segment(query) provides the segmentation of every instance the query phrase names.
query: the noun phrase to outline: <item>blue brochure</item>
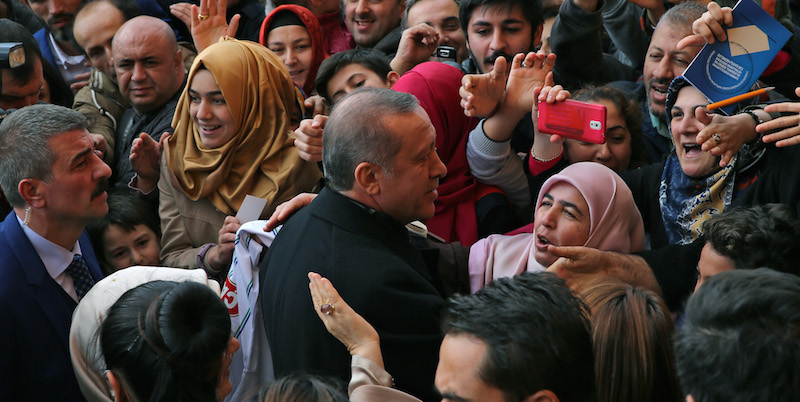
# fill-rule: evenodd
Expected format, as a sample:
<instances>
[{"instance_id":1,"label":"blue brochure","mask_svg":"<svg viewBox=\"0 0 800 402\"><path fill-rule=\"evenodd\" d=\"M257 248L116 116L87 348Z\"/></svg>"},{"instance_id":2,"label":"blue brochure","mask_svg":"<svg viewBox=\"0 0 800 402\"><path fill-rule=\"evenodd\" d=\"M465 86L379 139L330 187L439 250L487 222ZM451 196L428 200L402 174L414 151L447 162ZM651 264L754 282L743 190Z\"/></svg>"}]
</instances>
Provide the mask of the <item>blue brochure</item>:
<instances>
[{"instance_id":1,"label":"blue brochure","mask_svg":"<svg viewBox=\"0 0 800 402\"><path fill-rule=\"evenodd\" d=\"M740 0L733 8L733 25L724 28L728 37L727 41L716 41L712 44L706 44L684 72L686 79L706 96L710 102L715 102L748 92L759 77L772 61L778 52L793 34L752 0ZM731 114L737 105L732 105L721 109L727 114Z\"/></svg>"}]
</instances>

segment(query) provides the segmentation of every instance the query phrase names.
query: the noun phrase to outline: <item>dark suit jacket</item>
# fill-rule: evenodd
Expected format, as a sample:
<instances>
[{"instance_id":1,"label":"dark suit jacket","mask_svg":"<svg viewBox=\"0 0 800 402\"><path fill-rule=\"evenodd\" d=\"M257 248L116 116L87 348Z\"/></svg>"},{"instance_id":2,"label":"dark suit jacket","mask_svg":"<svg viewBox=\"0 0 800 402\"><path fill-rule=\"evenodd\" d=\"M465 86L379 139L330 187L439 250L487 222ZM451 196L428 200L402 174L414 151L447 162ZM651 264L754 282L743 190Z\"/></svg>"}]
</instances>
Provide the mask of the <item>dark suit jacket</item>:
<instances>
[{"instance_id":1,"label":"dark suit jacket","mask_svg":"<svg viewBox=\"0 0 800 402\"><path fill-rule=\"evenodd\" d=\"M68 337L72 313L76 306L75 302L49 275L35 250L17 221L15 213L11 212L0 225L0 321L2 325L0 332L0 344L4 349L0 363L0 401L84 401L77 383L69 356ZM84 232L79 241L83 255L95 280L102 279L102 274L87 234Z\"/></svg>"},{"instance_id":2,"label":"dark suit jacket","mask_svg":"<svg viewBox=\"0 0 800 402\"><path fill-rule=\"evenodd\" d=\"M299 371L313 372L334 376L348 382L350 376L350 356L346 348L327 331L315 312L309 292L307 273L312 270L331 280L344 300L376 328L380 336L386 370L395 377L396 387L425 400L437 400L433 385L441 338L439 323L444 300L434 279L439 276L428 267L435 267L436 255L425 255L411 244L405 227L382 213L371 212L334 191L324 189L311 205L298 212L282 229L260 265L261 305L276 377Z\"/></svg>"}]
</instances>

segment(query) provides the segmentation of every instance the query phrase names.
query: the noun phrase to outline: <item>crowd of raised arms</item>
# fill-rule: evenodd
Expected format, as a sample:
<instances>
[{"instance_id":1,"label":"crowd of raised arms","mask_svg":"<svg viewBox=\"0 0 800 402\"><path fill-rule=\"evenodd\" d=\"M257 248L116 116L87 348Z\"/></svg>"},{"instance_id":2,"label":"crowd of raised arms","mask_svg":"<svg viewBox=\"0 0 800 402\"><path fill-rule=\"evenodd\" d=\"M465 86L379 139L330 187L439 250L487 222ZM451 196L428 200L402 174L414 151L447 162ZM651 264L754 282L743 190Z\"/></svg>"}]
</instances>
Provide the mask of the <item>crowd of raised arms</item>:
<instances>
[{"instance_id":1,"label":"crowd of raised arms","mask_svg":"<svg viewBox=\"0 0 800 402\"><path fill-rule=\"evenodd\" d=\"M0 401L256 401L640 402L795 401L800 392L800 3L787 0L319 0L25 0L0 0L0 243ZM686 70L706 45L746 48L767 67L739 71L756 83L736 93L759 92L719 109ZM769 57L755 53L758 42L770 48Z\"/></svg>"}]
</instances>

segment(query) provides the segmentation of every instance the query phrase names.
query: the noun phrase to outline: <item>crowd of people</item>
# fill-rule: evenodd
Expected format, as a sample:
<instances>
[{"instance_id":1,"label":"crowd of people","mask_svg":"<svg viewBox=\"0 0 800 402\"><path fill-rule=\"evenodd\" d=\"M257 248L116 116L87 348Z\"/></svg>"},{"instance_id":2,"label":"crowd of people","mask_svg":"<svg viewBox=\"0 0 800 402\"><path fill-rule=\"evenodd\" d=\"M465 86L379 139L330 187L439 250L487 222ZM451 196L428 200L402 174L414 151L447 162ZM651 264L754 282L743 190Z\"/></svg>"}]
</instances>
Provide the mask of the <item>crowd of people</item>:
<instances>
[{"instance_id":1,"label":"crowd of people","mask_svg":"<svg viewBox=\"0 0 800 402\"><path fill-rule=\"evenodd\" d=\"M0 366L0 400L19 401L665 401L792 401L800 389L800 185L800 8L786 0L755 2L793 34L751 89L770 87L763 95L739 102L732 113L721 112L682 74L705 44L725 40L735 2L726 0L269 0L202 0L195 2L136 0L0 0L0 209L6 217L0 224L0 343L9 346ZM577 101L604 114L602 143L543 132L544 112Z\"/></svg>"}]
</instances>

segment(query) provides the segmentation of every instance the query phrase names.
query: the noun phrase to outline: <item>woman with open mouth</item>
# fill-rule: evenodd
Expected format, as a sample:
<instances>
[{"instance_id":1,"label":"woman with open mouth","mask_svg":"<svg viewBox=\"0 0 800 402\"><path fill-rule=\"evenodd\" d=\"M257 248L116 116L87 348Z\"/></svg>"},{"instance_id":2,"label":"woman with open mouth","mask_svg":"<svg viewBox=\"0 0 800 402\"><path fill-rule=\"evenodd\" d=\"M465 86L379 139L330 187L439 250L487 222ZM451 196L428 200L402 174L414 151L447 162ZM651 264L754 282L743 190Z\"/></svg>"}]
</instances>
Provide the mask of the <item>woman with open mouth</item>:
<instances>
[{"instance_id":1,"label":"woman with open mouth","mask_svg":"<svg viewBox=\"0 0 800 402\"><path fill-rule=\"evenodd\" d=\"M729 116L709 113L705 108L709 103L703 94L681 76L672 81L668 92L666 108L670 131L675 149L663 161L638 170L622 172L621 175L631 189L642 214L652 249L672 244L690 244L702 236L702 223L711 216L721 212L730 205L752 205L773 202L780 202L796 206L800 196L797 179L800 174L796 161L800 154L798 147L778 148L762 142L755 128L761 122L769 120L773 117L757 105L740 107L739 113Z\"/></svg>"},{"instance_id":2,"label":"woman with open mouth","mask_svg":"<svg viewBox=\"0 0 800 402\"><path fill-rule=\"evenodd\" d=\"M608 251L628 253L644 249L645 239L643 223L630 190L617 174L602 164L591 162L579 162L569 166L545 182L538 196L532 233L522 233L514 235L493 235L479 241L470 248L469 262L470 289L473 293L496 278L517 275L526 271L545 271L558 257L550 252L550 246L583 246Z\"/></svg>"}]
</instances>

